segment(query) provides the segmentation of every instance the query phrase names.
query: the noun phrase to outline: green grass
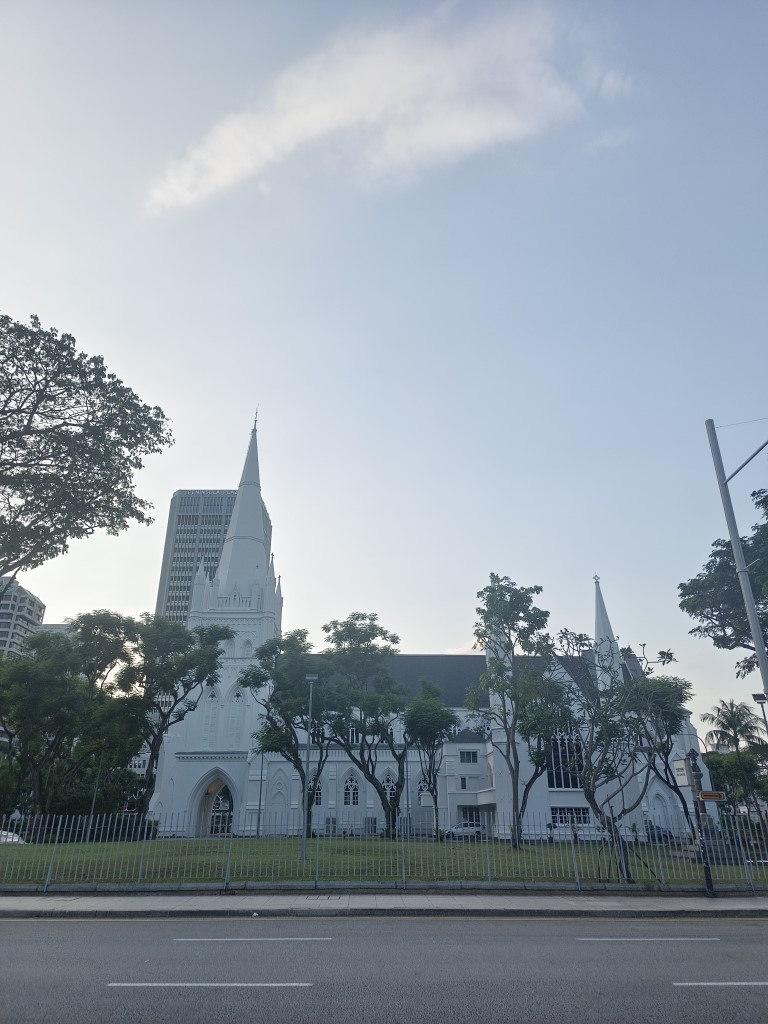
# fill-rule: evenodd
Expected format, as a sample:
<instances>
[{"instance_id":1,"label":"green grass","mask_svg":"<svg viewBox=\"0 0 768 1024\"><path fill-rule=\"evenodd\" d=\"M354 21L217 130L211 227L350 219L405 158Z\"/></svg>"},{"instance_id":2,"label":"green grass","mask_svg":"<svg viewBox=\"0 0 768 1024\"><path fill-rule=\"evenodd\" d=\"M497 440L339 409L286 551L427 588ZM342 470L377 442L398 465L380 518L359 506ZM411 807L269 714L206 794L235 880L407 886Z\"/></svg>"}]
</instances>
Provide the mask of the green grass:
<instances>
[{"instance_id":1,"label":"green grass","mask_svg":"<svg viewBox=\"0 0 768 1024\"><path fill-rule=\"evenodd\" d=\"M0 884L69 885L224 885L241 886L247 883L320 883L347 882L395 884L399 882L426 882L575 884L576 870L582 884L619 883L616 861L608 849L594 843L524 843L518 850L503 842L460 843L371 839L309 838L304 862L300 837L231 838L226 836L201 839L158 839L133 842L0 844ZM633 849L629 859L636 884L655 887L662 883L703 886L702 866L691 860L688 852L642 844ZM743 867L712 865L716 883L747 885ZM755 865L752 869L754 884L768 886L768 865Z\"/></svg>"}]
</instances>

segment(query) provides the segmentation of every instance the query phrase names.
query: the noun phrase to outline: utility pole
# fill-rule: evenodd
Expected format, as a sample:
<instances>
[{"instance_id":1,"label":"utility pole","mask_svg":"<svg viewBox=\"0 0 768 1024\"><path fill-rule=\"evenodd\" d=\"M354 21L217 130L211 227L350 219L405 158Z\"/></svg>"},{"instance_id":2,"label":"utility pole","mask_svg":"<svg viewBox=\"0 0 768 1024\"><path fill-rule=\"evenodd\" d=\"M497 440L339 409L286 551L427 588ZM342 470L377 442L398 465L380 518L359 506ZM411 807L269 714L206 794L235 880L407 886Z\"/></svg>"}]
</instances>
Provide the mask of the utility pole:
<instances>
[{"instance_id":1,"label":"utility pole","mask_svg":"<svg viewBox=\"0 0 768 1024\"><path fill-rule=\"evenodd\" d=\"M716 896L712 877L708 851L705 840L702 825L702 814L707 815L706 806L701 797L702 788L701 783L703 772L698 763L698 751L692 747L687 754L692 784L695 819L698 836L699 850L704 870L705 882L707 896L712 897Z\"/></svg>"},{"instance_id":2,"label":"utility pole","mask_svg":"<svg viewBox=\"0 0 768 1024\"><path fill-rule=\"evenodd\" d=\"M712 419L707 419L706 425L714 466L719 487L744 604L752 636L764 693L768 696L768 657L755 603L747 566L745 560L728 487L728 483L732 479L768 445L768 440L763 444L730 475L726 477L714 423Z\"/></svg>"},{"instance_id":3,"label":"utility pole","mask_svg":"<svg viewBox=\"0 0 768 1024\"><path fill-rule=\"evenodd\" d=\"M303 805L302 840L302 862L306 862L306 848L308 817L308 795L309 777L310 749L312 725L313 687L318 678L317 674L307 674L306 680L309 686L308 716L305 755L305 763Z\"/></svg>"}]
</instances>

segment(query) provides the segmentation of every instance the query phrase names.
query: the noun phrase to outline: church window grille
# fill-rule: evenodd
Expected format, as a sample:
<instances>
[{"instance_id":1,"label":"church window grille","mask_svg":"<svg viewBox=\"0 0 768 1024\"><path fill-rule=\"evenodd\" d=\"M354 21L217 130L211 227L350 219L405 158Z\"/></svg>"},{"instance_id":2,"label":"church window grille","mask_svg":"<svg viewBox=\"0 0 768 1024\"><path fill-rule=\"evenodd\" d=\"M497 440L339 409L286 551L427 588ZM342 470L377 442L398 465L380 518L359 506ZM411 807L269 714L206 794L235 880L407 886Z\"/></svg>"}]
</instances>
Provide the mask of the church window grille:
<instances>
[{"instance_id":1,"label":"church window grille","mask_svg":"<svg viewBox=\"0 0 768 1024\"><path fill-rule=\"evenodd\" d=\"M322 785L321 781L317 779L317 775L313 774L310 779L310 788L314 793L314 805L318 807L322 806Z\"/></svg>"},{"instance_id":2,"label":"church window grille","mask_svg":"<svg viewBox=\"0 0 768 1024\"><path fill-rule=\"evenodd\" d=\"M344 806L359 806L359 787L357 781L354 776L348 776L344 784L344 793L343 800Z\"/></svg>"},{"instance_id":3,"label":"church window grille","mask_svg":"<svg viewBox=\"0 0 768 1024\"><path fill-rule=\"evenodd\" d=\"M209 747L213 745L216 730L218 714L218 697L215 688L211 687L206 697L204 706L203 715L202 737L204 746Z\"/></svg>"},{"instance_id":4,"label":"church window grille","mask_svg":"<svg viewBox=\"0 0 768 1024\"><path fill-rule=\"evenodd\" d=\"M589 808L579 807L552 807L551 811L552 825L556 827L571 826L581 826L590 824L590 813Z\"/></svg>"},{"instance_id":5,"label":"church window grille","mask_svg":"<svg viewBox=\"0 0 768 1024\"><path fill-rule=\"evenodd\" d=\"M387 772L382 780L382 784L388 800L394 799L397 787L395 779L390 772Z\"/></svg>"},{"instance_id":6,"label":"church window grille","mask_svg":"<svg viewBox=\"0 0 768 1024\"><path fill-rule=\"evenodd\" d=\"M549 789L565 789L569 790L581 788L580 778L584 765L582 743L580 737L561 733L553 737L547 772Z\"/></svg>"},{"instance_id":7,"label":"church window grille","mask_svg":"<svg viewBox=\"0 0 768 1024\"><path fill-rule=\"evenodd\" d=\"M417 785L417 798L418 806L424 806L431 803L431 797L426 779L422 776Z\"/></svg>"}]
</instances>

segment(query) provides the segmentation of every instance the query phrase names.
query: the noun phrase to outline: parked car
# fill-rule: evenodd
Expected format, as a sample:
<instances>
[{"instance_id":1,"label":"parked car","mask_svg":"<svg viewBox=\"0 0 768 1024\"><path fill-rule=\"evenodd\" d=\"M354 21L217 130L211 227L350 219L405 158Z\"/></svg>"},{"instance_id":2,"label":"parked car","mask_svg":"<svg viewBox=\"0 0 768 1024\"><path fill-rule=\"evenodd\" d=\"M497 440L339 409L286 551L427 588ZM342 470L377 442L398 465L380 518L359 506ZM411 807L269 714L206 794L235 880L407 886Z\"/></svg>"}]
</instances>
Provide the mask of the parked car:
<instances>
[{"instance_id":1,"label":"parked car","mask_svg":"<svg viewBox=\"0 0 768 1024\"><path fill-rule=\"evenodd\" d=\"M453 826L445 831L444 838L447 840L481 841L486 839L486 833L484 827L480 825L469 823L464 823Z\"/></svg>"},{"instance_id":2,"label":"parked car","mask_svg":"<svg viewBox=\"0 0 768 1024\"><path fill-rule=\"evenodd\" d=\"M657 844L670 845L674 844L675 838L670 831L650 822L645 822L645 830L648 842Z\"/></svg>"},{"instance_id":3,"label":"parked car","mask_svg":"<svg viewBox=\"0 0 768 1024\"><path fill-rule=\"evenodd\" d=\"M0 844L5 843L9 843L24 844L24 840L16 833L9 831L2 830L0 833Z\"/></svg>"}]
</instances>

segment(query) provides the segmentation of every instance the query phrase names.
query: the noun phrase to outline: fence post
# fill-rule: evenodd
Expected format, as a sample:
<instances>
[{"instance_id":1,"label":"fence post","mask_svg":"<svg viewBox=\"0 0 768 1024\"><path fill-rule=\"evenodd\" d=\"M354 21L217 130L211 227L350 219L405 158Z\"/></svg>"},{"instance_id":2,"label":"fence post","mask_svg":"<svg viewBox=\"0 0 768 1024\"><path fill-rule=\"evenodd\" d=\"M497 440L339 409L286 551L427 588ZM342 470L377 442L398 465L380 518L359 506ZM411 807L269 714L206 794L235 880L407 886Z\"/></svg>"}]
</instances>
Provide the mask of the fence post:
<instances>
[{"instance_id":1,"label":"fence post","mask_svg":"<svg viewBox=\"0 0 768 1024\"><path fill-rule=\"evenodd\" d=\"M225 868L224 883L224 892L228 891L230 882L232 849L234 836L234 832L233 821L230 825L230 840L228 848L227 859Z\"/></svg>"},{"instance_id":2,"label":"fence post","mask_svg":"<svg viewBox=\"0 0 768 1024\"><path fill-rule=\"evenodd\" d=\"M142 883L143 874L145 851L147 832L147 825L148 823L146 813L144 816L142 828L142 843L139 868L138 873L137 883Z\"/></svg>"},{"instance_id":3,"label":"fence post","mask_svg":"<svg viewBox=\"0 0 768 1024\"><path fill-rule=\"evenodd\" d=\"M314 859L315 863L314 880L314 887L316 891L319 887L319 866L320 848L319 843L320 825L314 830L315 834L314 836L315 840Z\"/></svg>"},{"instance_id":4,"label":"fence post","mask_svg":"<svg viewBox=\"0 0 768 1024\"><path fill-rule=\"evenodd\" d=\"M53 849L45 883L44 882L43 892L47 893L50 882L52 878L54 862L58 843L61 827L62 816L59 816L57 830Z\"/></svg>"},{"instance_id":5,"label":"fence post","mask_svg":"<svg viewBox=\"0 0 768 1024\"><path fill-rule=\"evenodd\" d=\"M405 833L407 830L407 826L405 827L401 824L400 828L401 836L401 848L402 870L402 887L404 891L406 888L406 872L405 849ZM397 827L397 818L396 820L396 829ZM402 817L400 817L401 822L402 824Z\"/></svg>"},{"instance_id":6,"label":"fence post","mask_svg":"<svg viewBox=\"0 0 768 1024\"><path fill-rule=\"evenodd\" d=\"M755 888L751 870L749 866L749 861L746 855L742 839L740 823L737 820L734 824L734 831L738 847L745 873L746 879L753 895L755 895ZM748 814L747 819L748 822Z\"/></svg>"},{"instance_id":7,"label":"fence post","mask_svg":"<svg viewBox=\"0 0 768 1024\"><path fill-rule=\"evenodd\" d=\"M660 843L656 842L655 845L659 870L659 880L662 886L666 884L664 876L664 871L663 867L660 847Z\"/></svg>"},{"instance_id":8,"label":"fence post","mask_svg":"<svg viewBox=\"0 0 768 1024\"><path fill-rule=\"evenodd\" d=\"M575 843L576 833L574 828L570 828L571 836L571 846L574 875L577 891L581 892L582 890L575 848Z\"/></svg>"},{"instance_id":9,"label":"fence post","mask_svg":"<svg viewBox=\"0 0 768 1024\"><path fill-rule=\"evenodd\" d=\"M486 814L484 822L482 817L481 822L485 831L485 847L487 867L487 879L490 885L492 880L491 865L490 846L492 839L492 835L490 823L490 816Z\"/></svg>"}]
</instances>

